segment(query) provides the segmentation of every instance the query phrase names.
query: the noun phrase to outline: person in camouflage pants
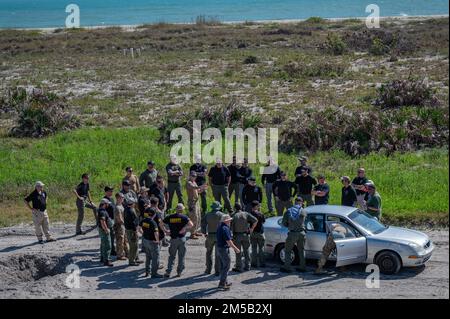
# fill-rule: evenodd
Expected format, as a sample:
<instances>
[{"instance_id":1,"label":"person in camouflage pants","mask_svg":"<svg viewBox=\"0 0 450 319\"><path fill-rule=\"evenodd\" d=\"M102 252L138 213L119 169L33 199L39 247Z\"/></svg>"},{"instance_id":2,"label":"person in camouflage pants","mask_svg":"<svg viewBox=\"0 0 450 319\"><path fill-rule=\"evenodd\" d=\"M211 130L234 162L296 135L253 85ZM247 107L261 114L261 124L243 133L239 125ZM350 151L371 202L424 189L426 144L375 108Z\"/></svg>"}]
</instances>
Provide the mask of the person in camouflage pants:
<instances>
[{"instance_id":1,"label":"person in camouflage pants","mask_svg":"<svg viewBox=\"0 0 450 319\"><path fill-rule=\"evenodd\" d=\"M116 205L114 209L114 220L115 222L113 227L116 241L116 246L117 260L126 260L128 256L128 241L125 235L124 220L124 206L123 208L124 197L123 193L118 192L115 196L116 200Z\"/></svg>"},{"instance_id":2,"label":"person in camouflage pants","mask_svg":"<svg viewBox=\"0 0 450 319\"><path fill-rule=\"evenodd\" d=\"M341 238L345 238L346 234L346 229L338 223L327 223L327 227L329 231L328 234L327 239L323 248L322 249L322 254L318 262L318 266L314 274L324 274L323 268L326 263L328 258L336 248L335 237Z\"/></svg>"}]
</instances>

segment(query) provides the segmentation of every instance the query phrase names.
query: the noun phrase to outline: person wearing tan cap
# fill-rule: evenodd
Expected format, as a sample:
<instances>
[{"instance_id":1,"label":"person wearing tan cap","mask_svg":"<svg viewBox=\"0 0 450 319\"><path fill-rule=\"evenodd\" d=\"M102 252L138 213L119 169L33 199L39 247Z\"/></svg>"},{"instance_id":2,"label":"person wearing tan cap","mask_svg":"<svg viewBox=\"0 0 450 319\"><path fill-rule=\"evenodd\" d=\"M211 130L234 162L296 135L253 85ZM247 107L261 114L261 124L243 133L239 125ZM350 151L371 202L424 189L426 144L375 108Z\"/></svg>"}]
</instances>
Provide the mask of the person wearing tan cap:
<instances>
[{"instance_id":1,"label":"person wearing tan cap","mask_svg":"<svg viewBox=\"0 0 450 319\"><path fill-rule=\"evenodd\" d=\"M225 214L221 217L221 222L217 230L216 235L217 240L216 244L216 248L220 262L220 274L219 289L228 290L230 289L231 285L227 280L228 273L230 269L231 261L229 248L232 248L238 255L240 252L239 248L233 243L231 233L230 226L232 219L229 215Z\"/></svg>"},{"instance_id":2,"label":"person wearing tan cap","mask_svg":"<svg viewBox=\"0 0 450 319\"><path fill-rule=\"evenodd\" d=\"M24 199L25 203L32 213L33 221L36 235L39 243L44 243L43 238L44 234L48 242L56 241L51 235L49 231L49 220L47 210L47 194L44 190L44 183L40 181L35 183L35 190Z\"/></svg>"},{"instance_id":3,"label":"person wearing tan cap","mask_svg":"<svg viewBox=\"0 0 450 319\"><path fill-rule=\"evenodd\" d=\"M140 185L138 177L134 174L134 171L132 167L126 167L126 174L123 179L123 181L126 180L130 183L130 187L135 193L139 193L140 191Z\"/></svg>"}]
</instances>

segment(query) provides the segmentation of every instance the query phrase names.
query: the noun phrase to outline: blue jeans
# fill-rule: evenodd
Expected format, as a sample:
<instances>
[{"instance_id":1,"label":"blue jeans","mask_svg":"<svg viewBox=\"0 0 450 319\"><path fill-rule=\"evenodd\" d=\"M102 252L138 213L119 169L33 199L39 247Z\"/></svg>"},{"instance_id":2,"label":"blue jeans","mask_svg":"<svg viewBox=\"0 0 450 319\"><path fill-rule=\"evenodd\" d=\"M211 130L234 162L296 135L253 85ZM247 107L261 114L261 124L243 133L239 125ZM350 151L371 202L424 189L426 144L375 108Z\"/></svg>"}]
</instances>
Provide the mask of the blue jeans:
<instances>
[{"instance_id":1,"label":"blue jeans","mask_svg":"<svg viewBox=\"0 0 450 319\"><path fill-rule=\"evenodd\" d=\"M231 261L229 248L221 247L220 248L217 244L216 246L216 250L218 254L220 262L220 277L219 285L225 285L227 282L227 277L230 267Z\"/></svg>"}]
</instances>

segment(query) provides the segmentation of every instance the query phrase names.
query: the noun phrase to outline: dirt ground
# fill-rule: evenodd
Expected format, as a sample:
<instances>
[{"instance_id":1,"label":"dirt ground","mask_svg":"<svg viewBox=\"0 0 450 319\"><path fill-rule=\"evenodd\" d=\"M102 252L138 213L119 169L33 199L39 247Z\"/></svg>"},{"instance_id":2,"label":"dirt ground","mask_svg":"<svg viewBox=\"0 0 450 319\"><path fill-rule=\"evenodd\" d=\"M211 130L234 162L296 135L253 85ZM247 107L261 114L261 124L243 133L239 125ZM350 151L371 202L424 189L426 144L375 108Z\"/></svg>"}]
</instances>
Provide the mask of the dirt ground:
<instances>
[{"instance_id":1,"label":"dirt ground","mask_svg":"<svg viewBox=\"0 0 450 319\"><path fill-rule=\"evenodd\" d=\"M436 247L433 257L424 268L414 269L403 269L398 275L392 276L381 275L380 288L367 289L365 283L367 275L364 264L348 267L345 272L333 271L333 265L329 265L330 274L322 276L313 276L315 261L308 261L308 272L304 274L283 274L279 272L279 265L271 259L268 268L252 270L241 274L231 273L230 277L233 287L228 293L217 290L217 277L204 274L204 239L187 241L186 269L181 278L159 279L144 278L144 266L128 267L126 261L116 262L112 268L100 265L98 252L99 240L97 230L93 228L84 236L75 237L73 225L55 224L51 229L59 241L42 245L37 244L31 227L26 225L0 229L0 298L168 298L301 298L449 298L449 230L427 230ZM79 288L67 288L66 283L67 277L66 266L75 263L81 271ZM167 248L162 248L162 261L166 266L168 254Z\"/></svg>"}]
</instances>

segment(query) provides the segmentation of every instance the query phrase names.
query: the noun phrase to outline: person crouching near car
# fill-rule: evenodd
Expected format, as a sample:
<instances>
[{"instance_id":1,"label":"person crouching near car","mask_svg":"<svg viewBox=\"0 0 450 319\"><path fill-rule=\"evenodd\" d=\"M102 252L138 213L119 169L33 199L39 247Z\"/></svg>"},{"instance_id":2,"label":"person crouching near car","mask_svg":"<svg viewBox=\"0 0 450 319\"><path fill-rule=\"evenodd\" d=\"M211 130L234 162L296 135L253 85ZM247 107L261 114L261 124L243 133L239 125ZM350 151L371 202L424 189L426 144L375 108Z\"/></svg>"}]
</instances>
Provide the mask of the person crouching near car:
<instances>
[{"instance_id":1,"label":"person crouching near car","mask_svg":"<svg viewBox=\"0 0 450 319\"><path fill-rule=\"evenodd\" d=\"M306 238L306 233L305 220L307 215L303 207L303 198L297 197L295 201L295 205L287 210L282 219L282 225L288 228L288 234L285 245L285 255L284 266L279 269L283 272L289 273L292 272L291 265L292 261L290 257L294 246L297 246L297 249L299 257L299 266L296 270L300 272L304 272L306 271L304 247Z\"/></svg>"},{"instance_id":2,"label":"person crouching near car","mask_svg":"<svg viewBox=\"0 0 450 319\"><path fill-rule=\"evenodd\" d=\"M150 262L151 264L151 278L162 278L162 276L157 273L159 267L160 251L160 238L158 224L154 219L157 213L155 209L147 208L145 211L143 220L140 223L140 231L142 232L143 238L142 242L144 251L146 256L145 263L145 277L148 277L150 273Z\"/></svg>"},{"instance_id":3,"label":"person crouching near car","mask_svg":"<svg viewBox=\"0 0 450 319\"><path fill-rule=\"evenodd\" d=\"M113 222L109 215L107 211L108 206L112 204L107 198L103 198L100 203L98 210L98 219L97 223L100 239L101 244L100 245L100 254L101 256L100 261L106 266L113 266L111 259L111 249L112 247L111 242L111 238L110 234L113 226Z\"/></svg>"},{"instance_id":4,"label":"person crouching near car","mask_svg":"<svg viewBox=\"0 0 450 319\"><path fill-rule=\"evenodd\" d=\"M44 190L44 185L41 181L35 182L35 190L24 199L25 203L32 213L33 222L35 230L35 233L40 244L44 244L43 238L44 234L48 242L56 241L51 235L49 231L49 219L46 207L47 205L47 194Z\"/></svg>"},{"instance_id":5,"label":"person crouching near car","mask_svg":"<svg viewBox=\"0 0 450 319\"><path fill-rule=\"evenodd\" d=\"M232 247L236 254L240 254L240 250L234 244L232 240L230 226L232 219L229 215L223 215L221 219L221 223L217 229L216 236L217 240L216 244L216 248L220 262L220 279L218 287L219 289L228 290L230 289L231 285L227 280L228 273L230 269L231 261L229 248Z\"/></svg>"}]
</instances>

